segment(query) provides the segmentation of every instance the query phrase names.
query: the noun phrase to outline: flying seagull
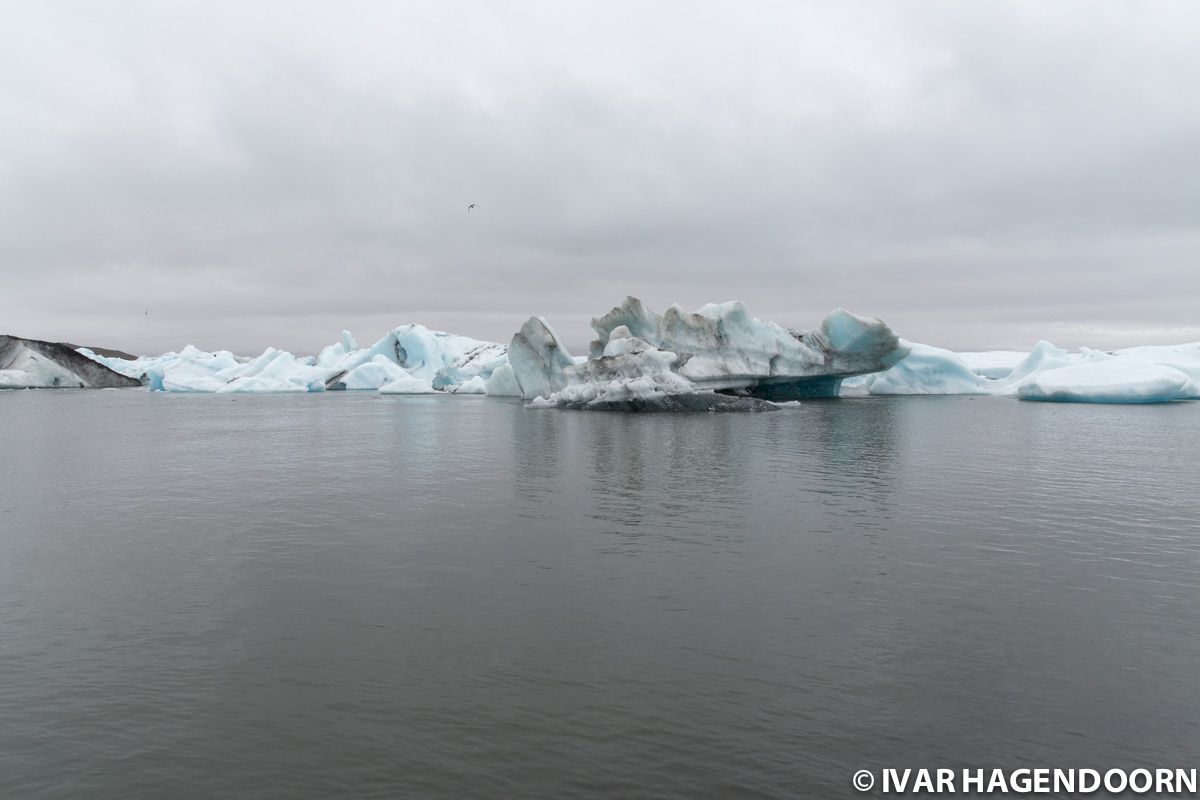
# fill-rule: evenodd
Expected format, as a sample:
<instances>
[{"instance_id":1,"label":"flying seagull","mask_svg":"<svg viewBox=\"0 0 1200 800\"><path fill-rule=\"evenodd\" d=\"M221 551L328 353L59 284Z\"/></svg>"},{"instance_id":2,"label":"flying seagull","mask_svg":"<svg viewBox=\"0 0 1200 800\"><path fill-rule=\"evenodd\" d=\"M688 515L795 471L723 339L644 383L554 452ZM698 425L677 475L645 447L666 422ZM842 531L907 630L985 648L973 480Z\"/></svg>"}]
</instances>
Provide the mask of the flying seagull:
<instances>
[{"instance_id":1,"label":"flying seagull","mask_svg":"<svg viewBox=\"0 0 1200 800\"><path fill-rule=\"evenodd\" d=\"M470 203L467 208L468 212L469 212L476 207L477 207L477 203Z\"/></svg>"}]
</instances>

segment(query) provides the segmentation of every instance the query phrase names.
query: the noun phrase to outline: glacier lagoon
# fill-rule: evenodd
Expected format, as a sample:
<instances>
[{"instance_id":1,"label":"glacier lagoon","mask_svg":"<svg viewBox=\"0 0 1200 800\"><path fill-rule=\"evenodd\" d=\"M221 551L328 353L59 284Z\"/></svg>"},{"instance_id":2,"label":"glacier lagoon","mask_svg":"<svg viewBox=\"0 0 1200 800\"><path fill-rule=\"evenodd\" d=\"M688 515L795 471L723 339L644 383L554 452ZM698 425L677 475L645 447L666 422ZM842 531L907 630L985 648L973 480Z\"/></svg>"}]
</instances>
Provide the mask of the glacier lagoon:
<instances>
[{"instance_id":1,"label":"glacier lagoon","mask_svg":"<svg viewBox=\"0 0 1200 800\"><path fill-rule=\"evenodd\" d=\"M1020 403L992 397L869 397L811 402L754 415L561 413L494 397L346 392L285 395L175 394L131 390L0 392L0 621L4 632L0 665L0 796L115 796L362 797L848 796L854 770L887 766L1188 766L1194 757L1200 654L1200 499L1194 489L1200 426L1196 403L1139 406Z\"/></svg>"}]
</instances>

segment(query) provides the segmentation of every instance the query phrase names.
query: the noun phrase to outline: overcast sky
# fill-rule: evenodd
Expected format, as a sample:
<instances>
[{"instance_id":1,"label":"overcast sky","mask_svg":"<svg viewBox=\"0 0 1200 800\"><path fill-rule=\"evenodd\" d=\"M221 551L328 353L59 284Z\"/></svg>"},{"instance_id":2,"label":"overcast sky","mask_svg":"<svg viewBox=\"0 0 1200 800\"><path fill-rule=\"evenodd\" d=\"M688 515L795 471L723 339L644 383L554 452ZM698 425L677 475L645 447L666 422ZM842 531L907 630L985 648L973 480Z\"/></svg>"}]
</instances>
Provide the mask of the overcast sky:
<instances>
[{"instance_id":1,"label":"overcast sky","mask_svg":"<svg viewBox=\"0 0 1200 800\"><path fill-rule=\"evenodd\" d=\"M546 316L575 348L589 340L587 321L634 293L656 308L741 298L758 315L792 327L813 327L836 305L882 318L909 339L959 348L1029 346L1038 339L1101 346L1200 339L1200 3L824 2L325 2L65 2L0 0L0 331L156 353L188 344L256 353L269 344L310 353L350 328L363 343L406 321L505 342L528 315Z\"/></svg>"}]
</instances>

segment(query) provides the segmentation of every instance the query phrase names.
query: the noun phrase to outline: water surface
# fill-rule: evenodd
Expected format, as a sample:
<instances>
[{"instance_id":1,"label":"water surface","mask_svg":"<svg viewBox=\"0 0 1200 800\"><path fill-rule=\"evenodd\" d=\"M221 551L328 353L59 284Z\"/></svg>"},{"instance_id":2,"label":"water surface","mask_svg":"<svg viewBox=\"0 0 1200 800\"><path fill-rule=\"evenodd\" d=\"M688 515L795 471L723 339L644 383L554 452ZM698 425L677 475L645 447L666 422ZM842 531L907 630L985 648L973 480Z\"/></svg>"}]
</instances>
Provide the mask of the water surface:
<instances>
[{"instance_id":1,"label":"water surface","mask_svg":"<svg viewBox=\"0 0 1200 800\"><path fill-rule=\"evenodd\" d=\"M851 797L850 776L859 767L1193 767L1200 734L1200 404L1135 407L1036 404L989 398L878 398L816 402L770 414L627 415L530 409L491 398L340 393L293 396L184 396L128 391L0 392L0 797Z\"/></svg>"}]
</instances>

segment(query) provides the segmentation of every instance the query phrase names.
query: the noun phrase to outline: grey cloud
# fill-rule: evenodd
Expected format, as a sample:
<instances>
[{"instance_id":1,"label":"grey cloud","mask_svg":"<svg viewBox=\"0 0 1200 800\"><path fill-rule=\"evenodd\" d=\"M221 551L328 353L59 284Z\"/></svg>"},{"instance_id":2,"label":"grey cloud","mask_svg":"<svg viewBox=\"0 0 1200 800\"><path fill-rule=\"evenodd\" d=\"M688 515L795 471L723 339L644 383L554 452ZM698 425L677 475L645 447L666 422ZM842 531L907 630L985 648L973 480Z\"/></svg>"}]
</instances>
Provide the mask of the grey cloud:
<instances>
[{"instance_id":1,"label":"grey cloud","mask_svg":"<svg viewBox=\"0 0 1200 800\"><path fill-rule=\"evenodd\" d=\"M25 3L0 13L0 329L155 352L195 344L251 351L270 344L311 352L348 326L364 341L408 320L502 341L530 314L547 315L577 347L587 339L586 321L632 292L656 307L738 298L759 314L793 326L813 325L834 305L878 315L911 338L957 347L1027 346L1040 337L1101 346L1167 340L1197 324L1200 182L1200 113L1190 75L1200 74L1200 12L1194 4L802 3L405 4Z\"/></svg>"}]
</instances>

